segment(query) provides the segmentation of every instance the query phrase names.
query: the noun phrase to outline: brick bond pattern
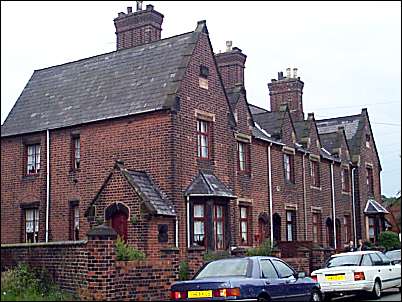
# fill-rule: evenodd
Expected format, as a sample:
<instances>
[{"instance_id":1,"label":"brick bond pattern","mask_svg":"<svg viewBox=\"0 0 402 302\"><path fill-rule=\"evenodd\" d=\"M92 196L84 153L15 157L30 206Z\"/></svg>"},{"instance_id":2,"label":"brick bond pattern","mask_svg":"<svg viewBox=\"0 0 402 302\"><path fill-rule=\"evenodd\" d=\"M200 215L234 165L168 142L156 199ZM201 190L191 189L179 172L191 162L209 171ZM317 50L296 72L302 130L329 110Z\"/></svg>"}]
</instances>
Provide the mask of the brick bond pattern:
<instances>
[{"instance_id":1,"label":"brick bond pattern","mask_svg":"<svg viewBox=\"0 0 402 302\"><path fill-rule=\"evenodd\" d=\"M162 286L161 276L167 284L175 279L179 261L188 260L192 274L203 262L204 248L187 248L186 200L183 194L200 169L211 170L239 199L228 202L229 225L227 245L240 246L239 204L243 203L251 207L249 223L250 246L258 245L259 234L258 219L262 213L269 214L269 197L268 175L272 173L273 212L281 216L281 241L286 241L286 208L296 206L297 241L312 241L312 207L321 212L321 239L319 243L325 247L329 245L325 219L332 216L330 161L320 157L321 187L311 187L310 158L297 151L295 155L295 184L284 183L283 150L278 144L271 147L272 171L268 171L268 142L252 138L250 149L250 174L240 173L237 168L237 144L234 132L251 135L250 118L245 95L241 96L234 109L238 120L235 130L230 127L231 110L224 91L244 82L243 69L245 58L237 48L230 58L218 55L216 61L207 33L200 33L193 52L188 58L189 62L178 93L180 105L178 111L163 111L107 120L50 131L51 180L49 241L69 241L69 201L78 200L80 212L80 239L85 237L97 219L103 219L104 208L115 202L125 203L130 209L130 219L135 216L138 222L128 224L128 243L146 252L149 262L143 264L109 263L117 269L101 271L110 284L123 284L124 299L138 294L129 284L142 284L141 297L148 299L152 293L144 291L148 281ZM1 244L24 242L24 221L21 206L39 202L39 241L45 241L46 191L46 132L1 138ZM113 168L117 159L123 160L126 168L145 171L174 205L178 222L177 239L175 218L152 217L141 209L139 198L118 175L113 175L98 198L95 220L89 221L83 215ZM41 247L2 247L2 267L24 259L35 265L48 265L50 272L61 271L67 276L70 269L62 260L68 251L80 262L82 257L95 257L87 264L95 266L102 262L103 252L96 252L97 244L89 242L85 244L69 244ZM363 209L368 196L365 171L366 164L373 164L375 200L380 200L380 164L373 145L368 149L363 141L361 146L355 182L356 186L358 238L367 238ZM282 142L288 146L294 146L296 136L291 123L302 115L302 84L295 80L290 94L286 95L287 87L274 85L271 108L278 109L285 99L293 113L285 116L282 126ZM342 162L334 164L336 215L340 220L346 215L352 216L352 196L341 192L341 164L348 166L350 171L347 143L343 140L340 154ZM196 110L203 111L215 116L211 133L211 155L209 160L197 159ZM297 251L290 261L296 267L307 271L317 267L333 251L310 247L308 258L305 251ZM25 144L41 143L41 171L35 176L25 176ZM71 137L78 132L81 137L81 167L74 172L71 161L72 149ZM96 282L88 277L70 278L87 282L87 290L102 293L95 298L110 298L117 293L105 292L105 283ZM318 136L314 120L310 120L310 144L307 148L312 155L321 156L317 144ZM209 68L208 89L201 88L199 84L200 64ZM168 242L158 243L158 224L168 224ZM75 285L61 277L54 276L64 288L71 289ZM362 141L366 133L373 137L366 116ZM50 258L50 253L56 255L49 263L39 257L36 261L32 255L43 255L44 259ZM349 240L342 228L341 247ZM154 264L166 260L170 264L164 268ZM112 243L98 243L106 245L100 249L112 250ZM127 38L124 43L139 43ZM118 279L124 271L128 278ZM270 227L268 223L265 230L268 237ZM219 71L215 62L222 63ZM303 195L303 176L306 190ZM231 66L231 59L239 63ZM84 276L87 268L81 268ZM178 240L178 249L173 248ZM161 38L156 34L152 39ZM127 47L119 42L122 48Z\"/></svg>"}]
</instances>

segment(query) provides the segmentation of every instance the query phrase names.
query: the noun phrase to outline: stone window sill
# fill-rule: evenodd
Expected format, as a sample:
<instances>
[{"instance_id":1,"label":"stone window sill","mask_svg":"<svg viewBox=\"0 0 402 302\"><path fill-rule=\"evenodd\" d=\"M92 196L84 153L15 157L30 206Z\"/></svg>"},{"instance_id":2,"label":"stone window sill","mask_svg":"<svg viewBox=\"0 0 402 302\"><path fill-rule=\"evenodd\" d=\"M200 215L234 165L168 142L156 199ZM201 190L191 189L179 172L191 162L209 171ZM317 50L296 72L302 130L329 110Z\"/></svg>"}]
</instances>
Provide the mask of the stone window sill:
<instances>
[{"instance_id":1,"label":"stone window sill","mask_svg":"<svg viewBox=\"0 0 402 302\"><path fill-rule=\"evenodd\" d=\"M311 186L309 187L312 189L321 191L322 190L321 187Z\"/></svg>"},{"instance_id":2,"label":"stone window sill","mask_svg":"<svg viewBox=\"0 0 402 302\"><path fill-rule=\"evenodd\" d=\"M350 192L348 192L342 191L342 194L345 195L350 195Z\"/></svg>"},{"instance_id":3,"label":"stone window sill","mask_svg":"<svg viewBox=\"0 0 402 302\"><path fill-rule=\"evenodd\" d=\"M38 178L39 177L39 173L37 173L33 174L23 175L22 178L23 181L32 181Z\"/></svg>"},{"instance_id":4,"label":"stone window sill","mask_svg":"<svg viewBox=\"0 0 402 302\"><path fill-rule=\"evenodd\" d=\"M187 250L190 251L205 251L206 249L205 247L201 246L191 246L193 247L188 247Z\"/></svg>"}]
</instances>

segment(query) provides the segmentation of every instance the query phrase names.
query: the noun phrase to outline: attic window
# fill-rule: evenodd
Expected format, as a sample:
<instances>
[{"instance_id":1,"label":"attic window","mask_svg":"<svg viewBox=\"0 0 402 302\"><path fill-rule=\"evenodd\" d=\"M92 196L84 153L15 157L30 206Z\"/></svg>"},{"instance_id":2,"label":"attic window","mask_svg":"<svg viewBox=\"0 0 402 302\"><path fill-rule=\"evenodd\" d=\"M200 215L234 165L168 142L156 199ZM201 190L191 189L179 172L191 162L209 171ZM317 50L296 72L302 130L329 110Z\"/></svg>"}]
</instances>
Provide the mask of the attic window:
<instances>
[{"instance_id":1,"label":"attic window","mask_svg":"<svg viewBox=\"0 0 402 302\"><path fill-rule=\"evenodd\" d=\"M204 89L208 89L208 79L209 71L208 67L204 66L205 65L200 65L199 82L199 87L203 88Z\"/></svg>"},{"instance_id":2,"label":"attic window","mask_svg":"<svg viewBox=\"0 0 402 302\"><path fill-rule=\"evenodd\" d=\"M370 148L370 135L368 134L366 134L366 147L369 148Z\"/></svg>"},{"instance_id":3,"label":"attic window","mask_svg":"<svg viewBox=\"0 0 402 302\"><path fill-rule=\"evenodd\" d=\"M203 78L207 79L209 75L209 68L207 66L201 65L200 66L200 72L199 76Z\"/></svg>"}]
</instances>

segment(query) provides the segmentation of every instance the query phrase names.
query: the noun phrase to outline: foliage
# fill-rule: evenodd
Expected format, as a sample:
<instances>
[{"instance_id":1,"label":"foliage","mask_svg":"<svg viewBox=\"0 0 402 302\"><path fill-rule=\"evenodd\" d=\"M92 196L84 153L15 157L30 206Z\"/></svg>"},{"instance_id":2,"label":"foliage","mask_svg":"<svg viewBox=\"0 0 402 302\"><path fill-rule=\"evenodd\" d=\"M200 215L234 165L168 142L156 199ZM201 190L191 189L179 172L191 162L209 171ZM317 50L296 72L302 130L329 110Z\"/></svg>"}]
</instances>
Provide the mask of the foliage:
<instances>
[{"instance_id":1,"label":"foliage","mask_svg":"<svg viewBox=\"0 0 402 302\"><path fill-rule=\"evenodd\" d=\"M205 253L203 257L204 261L208 262L210 261L217 260L230 257L230 255L228 251L207 251L209 252Z\"/></svg>"},{"instance_id":2,"label":"foliage","mask_svg":"<svg viewBox=\"0 0 402 302\"><path fill-rule=\"evenodd\" d=\"M379 236L379 245L383 246L386 250L400 249L401 247L401 243L399 240L398 234L394 232L388 231L383 231Z\"/></svg>"},{"instance_id":3,"label":"foliage","mask_svg":"<svg viewBox=\"0 0 402 302\"><path fill-rule=\"evenodd\" d=\"M189 278L189 266L187 261L181 261L179 267L179 280L181 281L188 280Z\"/></svg>"},{"instance_id":4,"label":"foliage","mask_svg":"<svg viewBox=\"0 0 402 302\"><path fill-rule=\"evenodd\" d=\"M73 301L73 296L60 290L57 285L54 284L46 270L30 270L26 264L19 264L18 266L2 273L1 278L1 301L22 301L20 300L29 301Z\"/></svg>"},{"instance_id":5,"label":"foliage","mask_svg":"<svg viewBox=\"0 0 402 302\"><path fill-rule=\"evenodd\" d=\"M246 251L246 255L249 256L270 256L272 253L271 243L270 240L264 240L261 245L255 248L250 248Z\"/></svg>"},{"instance_id":6,"label":"foliage","mask_svg":"<svg viewBox=\"0 0 402 302\"><path fill-rule=\"evenodd\" d=\"M130 220L133 225L136 225L138 222L138 218L134 215L132 215L131 220Z\"/></svg>"},{"instance_id":7,"label":"foliage","mask_svg":"<svg viewBox=\"0 0 402 302\"><path fill-rule=\"evenodd\" d=\"M117 239L116 244L116 257L118 261L125 261L140 260L144 260L146 257L144 253L132 247L125 243L123 239L119 236Z\"/></svg>"}]
</instances>

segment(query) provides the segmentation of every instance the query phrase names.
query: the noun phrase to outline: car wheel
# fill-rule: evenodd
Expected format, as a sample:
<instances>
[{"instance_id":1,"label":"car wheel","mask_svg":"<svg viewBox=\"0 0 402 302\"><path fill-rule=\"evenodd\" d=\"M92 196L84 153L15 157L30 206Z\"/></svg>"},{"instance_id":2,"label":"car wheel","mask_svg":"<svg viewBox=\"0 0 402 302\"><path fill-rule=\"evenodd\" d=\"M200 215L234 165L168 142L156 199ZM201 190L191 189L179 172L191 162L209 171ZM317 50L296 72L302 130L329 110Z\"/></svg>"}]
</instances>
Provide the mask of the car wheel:
<instances>
[{"instance_id":1,"label":"car wheel","mask_svg":"<svg viewBox=\"0 0 402 302\"><path fill-rule=\"evenodd\" d=\"M264 295L260 295L257 299L258 302L268 302L270 301L269 297Z\"/></svg>"},{"instance_id":2,"label":"car wheel","mask_svg":"<svg viewBox=\"0 0 402 302\"><path fill-rule=\"evenodd\" d=\"M371 294L374 299L379 299L381 296L381 285L379 281L377 279L374 284L374 286Z\"/></svg>"},{"instance_id":3,"label":"car wheel","mask_svg":"<svg viewBox=\"0 0 402 302\"><path fill-rule=\"evenodd\" d=\"M321 302L322 300L321 292L318 290L314 289L311 294L310 301L313 302Z\"/></svg>"},{"instance_id":4,"label":"car wheel","mask_svg":"<svg viewBox=\"0 0 402 302\"><path fill-rule=\"evenodd\" d=\"M327 302L331 301L333 296L331 294L327 293L326 295L325 293L323 300L325 302Z\"/></svg>"}]
</instances>

